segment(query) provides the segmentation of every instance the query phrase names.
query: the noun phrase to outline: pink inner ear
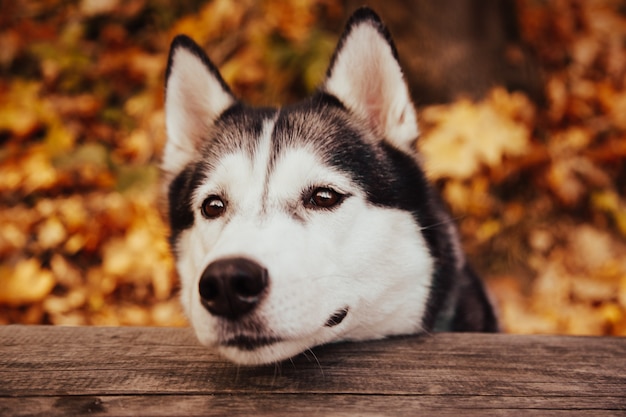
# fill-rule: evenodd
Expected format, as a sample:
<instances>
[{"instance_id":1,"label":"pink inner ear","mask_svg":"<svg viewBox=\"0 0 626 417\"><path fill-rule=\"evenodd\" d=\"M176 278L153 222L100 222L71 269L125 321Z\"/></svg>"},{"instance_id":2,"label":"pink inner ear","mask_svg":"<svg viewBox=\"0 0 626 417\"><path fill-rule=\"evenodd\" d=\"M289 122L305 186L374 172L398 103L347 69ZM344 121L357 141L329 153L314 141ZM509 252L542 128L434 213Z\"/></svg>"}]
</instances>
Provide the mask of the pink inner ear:
<instances>
[{"instance_id":1,"label":"pink inner ear","mask_svg":"<svg viewBox=\"0 0 626 417\"><path fill-rule=\"evenodd\" d=\"M356 70L357 74L354 79L356 83L355 84L354 92L360 102L369 127L376 132L380 134L384 133L386 125L386 120L389 102L386 96L391 93L385 90L390 87L385 84L389 84L386 80L383 67L377 60L381 59L380 54L371 54L365 61L362 67Z\"/></svg>"},{"instance_id":2,"label":"pink inner ear","mask_svg":"<svg viewBox=\"0 0 626 417\"><path fill-rule=\"evenodd\" d=\"M393 55L391 47L375 27L366 24L353 29L335 63L331 78L327 84L340 99L355 111L365 118L368 125L373 131L382 134L387 131L390 123L398 123L400 120L389 120L390 115L394 111L391 107L398 96L402 97L402 90L406 88L401 70Z\"/></svg>"},{"instance_id":3,"label":"pink inner ear","mask_svg":"<svg viewBox=\"0 0 626 417\"><path fill-rule=\"evenodd\" d=\"M384 124L383 107L380 101L381 99L380 97L376 98L373 94L369 93L363 101L365 105L365 110L367 117L367 122L370 128L376 132L380 133L384 133Z\"/></svg>"},{"instance_id":4,"label":"pink inner ear","mask_svg":"<svg viewBox=\"0 0 626 417\"><path fill-rule=\"evenodd\" d=\"M379 28L369 22L365 22L353 27L336 53L330 73L325 83L325 89L343 102L346 107L365 120L366 125L378 138L389 141L399 148L412 150L412 144L418 133L417 121L415 120L411 101L401 68L393 53L393 48L388 39L380 33Z\"/></svg>"},{"instance_id":5,"label":"pink inner ear","mask_svg":"<svg viewBox=\"0 0 626 417\"><path fill-rule=\"evenodd\" d=\"M165 108L166 126L168 139L164 150L162 167L164 171L174 173L182 169L185 163L194 157L195 151L205 136L217 116L232 104L235 100L229 91L225 90L219 79L197 54L183 46L179 46L174 53L166 90Z\"/></svg>"}]
</instances>

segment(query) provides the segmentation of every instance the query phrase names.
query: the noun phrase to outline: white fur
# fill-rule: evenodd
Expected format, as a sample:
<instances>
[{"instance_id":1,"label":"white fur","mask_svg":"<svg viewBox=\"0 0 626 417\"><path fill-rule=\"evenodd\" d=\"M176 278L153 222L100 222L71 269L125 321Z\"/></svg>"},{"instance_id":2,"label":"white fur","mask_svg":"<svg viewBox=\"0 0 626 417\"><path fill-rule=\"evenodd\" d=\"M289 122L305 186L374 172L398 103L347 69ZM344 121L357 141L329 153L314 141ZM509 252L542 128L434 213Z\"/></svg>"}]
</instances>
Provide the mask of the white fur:
<instances>
[{"instance_id":1,"label":"white fur","mask_svg":"<svg viewBox=\"0 0 626 417\"><path fill-rule=\"evenodd\" d=\"M367 202L361 190L344 175L324 166L315 154L304 148L296 148L288 151L278 161L270 178L265 178L267 152L257 151L255 161L242 153L227 155L212 174L210 179L198 189L193 205L198 208L204 196L227 189L228 213L220 219L207 220L197 215L195 226L181 235L178 265L181 276L183 304L201 342L218 348L222 354L237 363L248 364L264 363L282 360L318 344L345 339L358 340L418 332L426 303L433 264L418 226L410 214L399 210L375 207ZM220 346L219 319L209 314L199 301L198 282L202 271L211 261L230 256L243 256L257 261L267 268L271 282L269 295L253 313L255 318L267 325L267 336L281 337L284 341L252 351ZM323 184L352 195L333 211L307 209L301 202L301 194L312 184ZM346 319L336 327L326 327L325 323L337 311L346 307L350 310ZM297 220L290 211L295 207L306 221ZM270 130L268 125L263 134L268 135Z\"/></svg>"},{"instance_id":2,"label":"white fur","mask_svg":"<svg viewBox=\"0 0 626 417\"><path fill-rule=\"evenodd\" d=\"M216 348L226 357L240 364L258 364L282 360L319 344L340 340L360 340L420 332L434 270L433 259L418 225L410 212L377 206L368 202L363 190L348 175L324 164L311 143L299 145L296 139L278 154L272 170L268 171L274 120L267 120L260 138L249 138L259 144L253 153L234 148L212 164L210 176L195 190L191 203L195 218L193 226L179 233L176 244L182 303L200 341ZM375 134L370 137L383 138L407 153L414 154L413 142L418 134L415 112L402 73L389 45L370 21L366 20L352 28L336 58L331 73L323 88L343 102ZM168 138L162 167L171 177L197 157L198 146L217 117L235 100L195 55L181 47L175 53L166 94L166 121ZM234 255L254 260L268 269L269 284L262 302L243 319L255 322L255 334L247 334L250 330L210 314L200 303L198 287L201 273L213 261ZM329 210L308 208L303 201L303 194L312 187L330 187L347 196L339 206ZM207 220L199 213L203 199L212 194L221 195L227 203L225 213L217 219ZM227 340L241 336L279 338L280 342L248 351L225 345ZM346 308L349 312L340 324L329 327L325 324L337 312Z\"/></svg>"},{"instance_id":3,"label":"white fur","mask_svg":"<svg viewBox=\"0 0 626 417\"><path fill-rule=\"evenodd\" d=\"M401 150L413 154L415 150L414 143L419 134L416 113L400 67L389 44L380 34L370 21L364 21L352 29L335 59L331 74L324 86L326 91L336 96L352 111L368 123L370 128Z\"/></svg>"}]
</instances>

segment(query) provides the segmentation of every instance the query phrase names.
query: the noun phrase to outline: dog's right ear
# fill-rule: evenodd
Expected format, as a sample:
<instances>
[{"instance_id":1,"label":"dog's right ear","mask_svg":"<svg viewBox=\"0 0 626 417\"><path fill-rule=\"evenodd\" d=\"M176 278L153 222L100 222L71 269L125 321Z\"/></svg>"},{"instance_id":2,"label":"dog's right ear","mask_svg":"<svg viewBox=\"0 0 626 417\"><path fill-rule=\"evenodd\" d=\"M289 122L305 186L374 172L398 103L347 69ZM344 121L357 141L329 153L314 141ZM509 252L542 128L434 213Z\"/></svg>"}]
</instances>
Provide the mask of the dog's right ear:
<instances>
[{"instance_id":1,"label":"dog's right ear","mask_svg":"<svg viewBox=\"0 0 626 417\"><path fill-rule=\"evenodd\" d=\"M165 117L167 137L162 163L162 168L165 173L175 175L183 169L184 165L194 158L200 145L206 137L212 125L222 112L234 104L236 100L216 68L201 48L190 38L184 35L179 35L172 42L170 49L166 72L165 91Z\"/></svg>"}]
</instances>

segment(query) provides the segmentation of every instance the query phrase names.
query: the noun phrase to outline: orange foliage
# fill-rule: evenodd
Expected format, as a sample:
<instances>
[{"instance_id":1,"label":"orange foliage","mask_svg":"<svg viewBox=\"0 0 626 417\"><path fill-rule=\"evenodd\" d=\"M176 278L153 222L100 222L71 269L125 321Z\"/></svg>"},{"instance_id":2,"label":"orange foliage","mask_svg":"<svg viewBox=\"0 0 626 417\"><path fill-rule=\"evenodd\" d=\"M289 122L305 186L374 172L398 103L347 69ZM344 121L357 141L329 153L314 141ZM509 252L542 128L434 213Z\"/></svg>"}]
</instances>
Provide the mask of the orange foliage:
<instances>
[{"instance_id":1,"label":"orange foliage","mask_svg":"<svg viewBox=\"0 0 626 417\"><path fill-rule=\"evenodd\" d=\"M329 21L340 22L344 12L338 0L188 1L84 1L78 2L11 2L0 16L0 290L0 323L185 325L176 296L177 281L167 245L167 229L158 211L158 160L164 141L162 89L168 42L178 32L188 33L204 46L236 92L252 103L271 104L295 100L313 89L323 74L338 34L322 29ZM624 163L626 158L626 19L617 0L587 2L518 0L520 27L544 74L547 104L536 106L522 94L496 88L480 103L462 99L453 103L425 108L420 115L424 134L418 143L428 172L438 184L458 221L469 255L487 281L498 304L505 330L522 333L626 334L626 208Z\"/></svg>"}]
</instances>

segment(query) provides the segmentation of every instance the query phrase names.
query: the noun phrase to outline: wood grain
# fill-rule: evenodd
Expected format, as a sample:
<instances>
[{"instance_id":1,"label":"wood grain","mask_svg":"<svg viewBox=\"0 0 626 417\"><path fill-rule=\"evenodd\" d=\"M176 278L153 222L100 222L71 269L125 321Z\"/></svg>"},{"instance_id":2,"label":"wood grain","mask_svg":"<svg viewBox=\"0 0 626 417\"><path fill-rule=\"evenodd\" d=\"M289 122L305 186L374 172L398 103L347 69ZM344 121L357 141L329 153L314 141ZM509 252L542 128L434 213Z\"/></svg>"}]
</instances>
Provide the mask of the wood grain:
<instances>
[{"instance_id":1,"label":"wood grain","mask_svg":"<svg viewBox=\"0 0 626 417\"><path fill-rule=\"evenodd\" d=\"M364 343L347 343L324 346L286 362L270 366L242 367L228 363L197 342L191 330L184 328L132 328L17 326L2 326L0 330L0 415L64 415L87 414L116 415L295 415L412 415L435 412L442 415L489 415L626 415L626 338L441 333L426 337L407 337Z\"/></svg>"}]
</instances>

